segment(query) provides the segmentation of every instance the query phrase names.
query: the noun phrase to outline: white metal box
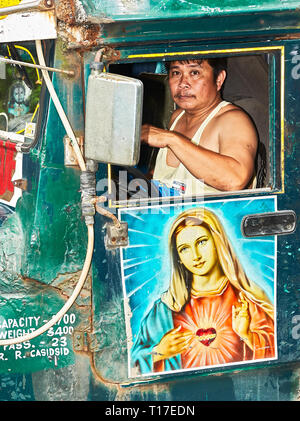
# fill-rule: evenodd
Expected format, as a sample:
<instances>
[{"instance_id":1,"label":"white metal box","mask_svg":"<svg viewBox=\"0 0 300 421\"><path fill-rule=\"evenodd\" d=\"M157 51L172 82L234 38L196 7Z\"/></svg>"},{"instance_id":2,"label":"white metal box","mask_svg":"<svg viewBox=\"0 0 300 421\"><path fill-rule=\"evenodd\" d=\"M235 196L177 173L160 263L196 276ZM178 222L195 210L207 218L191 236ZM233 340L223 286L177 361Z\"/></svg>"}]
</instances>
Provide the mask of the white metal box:
<instances>
[{"instance_id":1,"label":"white metal box","mask_svg":"<svg viewBox=\"0 0 300 421\"><path fill-rule=\"evenodd\" d=\"M86 110L85 149L85 157L96 161L127 166L133 166L137 164L140 154L140 141L142 118L143 92L143 84L139 80L111 73L106 73L94 72L89 76L87 93Z\"/></svg>"}]
</instances>

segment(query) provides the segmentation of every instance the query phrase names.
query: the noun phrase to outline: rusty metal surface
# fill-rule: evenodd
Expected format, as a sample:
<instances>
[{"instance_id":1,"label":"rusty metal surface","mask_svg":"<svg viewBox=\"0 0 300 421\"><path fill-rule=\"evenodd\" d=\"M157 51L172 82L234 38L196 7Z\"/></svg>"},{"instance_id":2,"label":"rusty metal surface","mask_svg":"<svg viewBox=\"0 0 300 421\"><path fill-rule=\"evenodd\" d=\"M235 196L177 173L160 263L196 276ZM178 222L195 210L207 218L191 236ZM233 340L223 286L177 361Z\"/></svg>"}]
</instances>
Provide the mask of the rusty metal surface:
<instances>
[{"instance_id":1,"label":"rusty metal surface","mask_svg":"<svg viewBox=\"0 0 300 421\"><path fill-rule=\"evenodd\" d=\"M85 12L80 3L79 0L59 0L56 4L56 13L58 21L58 30L60 37L64 40L66 48L81 49L79 48L89 49L98 45L101 31L100 24L95 24L87 21L87 18Z\"/></svg>"},{"instance_id":2,"label":"rusty metal surface","mask_svg":"<svg viewBox=\"0 0 300 421\"><path fill-rule=\"evenodd\" d=\"M79 164L75 153L71 143L71 139L65 135L64 140L64 162L66 166L74 166L79 168ZM81 150L82 152L83 150L83 136L79 137L81 138L77 138L78 143Z\"/></svg>"}]
</instances>

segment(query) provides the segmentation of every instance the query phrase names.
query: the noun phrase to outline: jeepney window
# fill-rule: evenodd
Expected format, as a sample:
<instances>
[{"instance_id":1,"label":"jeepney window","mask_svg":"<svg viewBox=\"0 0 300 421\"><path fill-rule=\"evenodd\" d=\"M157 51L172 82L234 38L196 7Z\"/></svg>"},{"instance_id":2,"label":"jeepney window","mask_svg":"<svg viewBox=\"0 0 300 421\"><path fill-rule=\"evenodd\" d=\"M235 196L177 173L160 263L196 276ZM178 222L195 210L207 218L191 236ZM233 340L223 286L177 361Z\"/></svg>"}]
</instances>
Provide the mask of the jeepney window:
<instances>
[{"instance_id":1,"label":"jeepney window","mask_svg":"<svg viewBox=\"0 0 300 421\"><path fill-rule=\"evenodd\" d=\"M35 126L37 122L41 89L41 80L39 70L35 68L27 67L16 64L5 63L1 63L0 80L0 130L10 133L9 140L25 142L26 138L28 142L34 138L35 130ZM17 44L2 44L0 48L0 55L5 58L28 63L36 64L35 50L30 43L19 43Z\"/></svg>"},{"instance_id":2,"label":"jeepney window","mask_svg":"<svg viewBox=\"0 0 300 421\"><path fill-rule=\"evenodd\" d=\"M281 51L277 51L250 54L221 56L227 60L227 76L222 89L222 99L240 107L250 118L256 130L258 139L258 147L255 162L255 171L252 182L244 189L237 193L242 194L253 190L258 191L277 191L282 188L280 149L281 130L280 123L281 108L280 75ZM150 124L163 129L168 129L169 122L176 105L171 96L168 84L168 77L165 63L166 59L159 62L122 63L109 66L109 72L116 73L141 79L144 86L143 124ZM177 186L168 186L166 189L164 184L155 182L153 175L159 148L150 147L142 143L140 160L136 168L128 168L112 166L111 171L111 179L114 186L113 191L117 201L136 199L146 200L150 198L176 197L183 194ZM222 196L235 193L223 191L219 192L208 193L208 196ZM203 196L202 190L199 196ZM185 60L190 58L185 56Z\"/></svg>"}]
</instances>

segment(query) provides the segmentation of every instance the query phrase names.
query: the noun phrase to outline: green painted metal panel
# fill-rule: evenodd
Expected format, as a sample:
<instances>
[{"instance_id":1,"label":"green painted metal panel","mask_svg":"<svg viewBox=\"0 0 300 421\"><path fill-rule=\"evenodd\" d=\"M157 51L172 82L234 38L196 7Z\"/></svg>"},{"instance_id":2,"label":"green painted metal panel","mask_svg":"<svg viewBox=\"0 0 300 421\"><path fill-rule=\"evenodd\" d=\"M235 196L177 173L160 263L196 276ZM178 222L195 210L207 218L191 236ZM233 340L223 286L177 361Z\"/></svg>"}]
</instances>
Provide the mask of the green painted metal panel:
<instances>
[{"instance_id":1,"label":"green painted metal panel","mask_svg":"<svg viewBox=\"0 0 300 421\"><path fill-rule=\"evenodd\" d=\"M86 22L101 23L101 28L98 43L110 45L117 47L123 44L131 44L146 43L150 45L155 39L155 43L164 42L173 42L187 40L198 40L209 43L217 39L221 40L233 38L242 40L246 37L262 38L299 32L300 26L300 14L298 1L267 1L263 2L253 1L234 1L230 2L218 1L210 2L177 0L165 1L117 1L113 2L107 1L95 2L84 0L82 4L86 14Z\"/></svg>"},{"instance_id":2,"label":"green painted metal panel","mask_svg":"<svg viewBox=\"0 0 300 421\"><path fill-rule=\"evenodd\" d=\"M211 44L217 42L222 44L224 40L234 39L241 42L245 39L267 39L271 37L286 35L299 32L300 22L300 12L297 10L291 13L285 11L266 13L256 13L236 15L228 15L224 17L218 16L211 18L206 16L188 19L188 23L185 19L176 20L172 19L168 20L166 19L163 23L159 20L147 21L132 21L107 23L102 25L102 33L100 42L104 44L111 45L117 49L123 45L136 45L144 43L148 45L150 49L154 38L156 43L163 42L173 43L188 40L196 40L206 44Z\"/></svg>"},{"instance_id":3,"label":"green painted metal panel","mask_svg":"<svg viewBox=\"0 0 300 421\"><path fill-rule=\"evenodd\" d=\"M5 340L22 336L41 327L61 309L73 291L80 274L85 257L87 240L85 223L81 220L79 169L64 166L64 141L65 132L52 100L42 110L43 124L36 147L23 156L23 175L27 180L27 190L22 193L22 197L0 227L0 253L1 269L0 284L1 294L0 339ZM0 366L0 373L33 373L48 369L72 366L76 361L73 345L74 331L79 328L84 330L89 328L90 302L89 282L88 282L69 313L51 329L31 341L1 347ZM83 133L82 101L81 78L72 81L54 75L53 84L78 136ZM61 48L55 48L54 66L63 67ZM73 106L74 100L78 107Z\"/></svg>"},{"instance_id":4,"label":"green painted metal panel","mask_svg":"<svg viewBox=\"0 0 300 421\"><path fill-rule=\"evenodd\" d=\"M237 14L251 14L259 12L268 12L288 10L295 10L300 4L296 1L280 1L266 0L262 1L252 0L233 0L229 1L219 0L155 0L99 0L95 1L91 0L81 0L87 17L100 20L109 19L116 21L167 19L176 19L208 16L212 17L217 16Z\"/></svg>"}]
</instances>

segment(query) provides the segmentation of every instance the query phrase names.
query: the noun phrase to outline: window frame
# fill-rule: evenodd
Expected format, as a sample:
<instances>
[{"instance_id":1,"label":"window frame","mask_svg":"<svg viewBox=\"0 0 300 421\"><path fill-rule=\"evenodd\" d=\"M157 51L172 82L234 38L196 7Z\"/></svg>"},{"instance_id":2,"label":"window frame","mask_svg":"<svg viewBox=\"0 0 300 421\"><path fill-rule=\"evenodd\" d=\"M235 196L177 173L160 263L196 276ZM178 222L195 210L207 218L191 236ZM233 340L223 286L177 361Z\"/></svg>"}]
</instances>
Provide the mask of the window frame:
<instances>
[{"instance_id":1,"label":"window frame","mask_svg":"<svg viewBox=\"0 0 300 421\"><path fill-rule=\"evenodd\" d=\"M248 56L260 54L270 54L269 73L269 169L270 172L269 179L270 187L266 187L225 192L205 194L204 199L215 198L244 196L251 194L284 194L284 104L285 86L284 82L285 74L285 50L283 45L263 46L239 48L230 48L211 50L200 50L180 51L134 54L130 54L121 61L115 62L113 64L135 63L159 61L179 60L198 57L205 59L220 56L225 57ZM112 200L112 190L112 164L107 164L108 189L107 193L109 198L108 205L109 208L114 208L138 206L149 206L155 204L161 204L189 202L192 200L203 199L203 195L193 197L185 195L179 196L170 196L155 198L151 197L147 198L120 200Z\"/></svg>"}]
</instances>

